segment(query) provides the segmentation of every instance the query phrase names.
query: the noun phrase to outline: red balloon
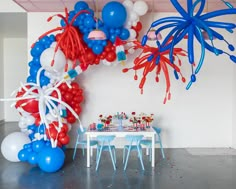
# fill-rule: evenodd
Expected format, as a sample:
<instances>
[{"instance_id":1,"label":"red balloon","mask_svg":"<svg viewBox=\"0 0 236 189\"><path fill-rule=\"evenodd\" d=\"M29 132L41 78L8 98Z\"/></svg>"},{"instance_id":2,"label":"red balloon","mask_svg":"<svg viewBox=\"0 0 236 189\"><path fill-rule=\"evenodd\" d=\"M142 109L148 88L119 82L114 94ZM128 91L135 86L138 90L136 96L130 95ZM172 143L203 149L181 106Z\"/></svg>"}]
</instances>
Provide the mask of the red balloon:
<instances>
[{"instance_id":1,"label":"red balloon","mask_svg":"<svg viewBox=\"0 0 236 189\"><path fill-rule=\"evenodd\" d=\"M61 91L65 91L69 88L68 87L66 83L62 83L59 87L59 88Z\"/></svg>"},{"instance_id":2,"label":"red balloon","mask_svg":"<svg viewBox=\"0 0 236 189\"><path fill-rule=\"evenodd\" d=\"M59 138L59 142L63 145L65 145L69 143L70 142L70 138L67 134L65 137L61 138Z\"/></svg>"},{"instance_id":3,"label":"red balloon","mask_svg":"<svg viewBox=\"0 0 236 189\"><path fill-rule=\"evenodd\" d=\"M136 26L132 26L132 30L133 29L137 32L141 31L142 27L142 23L141 22L137 22L137 25Z\"/></svg>"},{"instance_id":4,"label":"red balloon","mask_svg":"<svg viewBox=\"0 0 236 189\"><path fill-rule=\"evenodd\" d=\"M72 82L71 85L73 89L79 89L79 84L75 82Z\"/></svg>"},{"instance_id":5,"label":"red balloon","mask_svg":"<svg viewBox=\"0 0 236 189\"><path fill-rule=\"evenodd\" d=\"M66 102L70 102L73 98L73 96L70 92L66 92L66 95L65 93L64 97L66 101Z\"/></svg>"},{"instance_id":6,"label":"red balloon","mask_svg":"<svg viewBox=\"0 0 236 189\"><path fill-rule=\"evenodd\" d=\"M71 116L67 116L67 121L72 124L75 123L76 119L73 115Z\"/></svg>"},{"instance_id":7,"label":"red balloon","mask_svg":"<svg viewBox=\"0 0 236 189\"><path fill-rule=\"evenodd\" d=\"M116 57L116 53L113 51L111 51L107 53L106 60L110 62L111 62L115 61Z\"/></svg>"}]
</instances>

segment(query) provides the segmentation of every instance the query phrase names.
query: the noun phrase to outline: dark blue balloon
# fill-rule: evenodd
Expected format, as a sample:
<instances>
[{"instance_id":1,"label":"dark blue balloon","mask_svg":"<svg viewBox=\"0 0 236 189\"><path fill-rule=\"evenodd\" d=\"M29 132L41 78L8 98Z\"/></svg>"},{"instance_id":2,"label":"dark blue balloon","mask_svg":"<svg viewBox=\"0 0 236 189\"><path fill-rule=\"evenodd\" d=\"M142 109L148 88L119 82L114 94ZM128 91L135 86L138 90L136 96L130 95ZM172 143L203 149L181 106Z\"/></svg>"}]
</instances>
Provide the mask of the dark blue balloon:
<instances>
[{"instance_id":1,"label":"dark blue balloon","mask_svg":"<svg viewBox=\"0 0 236 189\"><path fill-rule=\"evenodd\" d=\"M127 40L129 38L130 34L129 30L125 28L124 27L121 31L120 35L119 36L121 40Z\"/></svg>"},{"instance_id":2,"label":"dark blue balloon","mask_svg":"<svg viewBox=\"0 0 236 189\"><path fill-rule=\"evenodd\" d=\"M94 54L98 55L102 53L103 51L103 46L98 44L94 44L96 45L93 45L92 50L94 53Z\"/></svg>"},{"instance_id":3,"label":"dark blue balloon","mask_svg":"<svg viewBox=\"0 0 236 189\"><path fill-rule=\"evenodd\" d=\"M90 7L88 5L85 1L78 1L74 6L74 8L77 12L83 10L84 10Z\"/></svg>"},{"instance_id":4,"label":"dark blue balloon","mask_svg":"<svg viewBox=\"0 0 236 189\"><path fill-rule=\"evenodd\" d=\"M55 148L53 148L49 146L45 148L40 152L39 151L38 158L38 164L41 170L52 173L57 171L63 166L65 158L65 155L62 149L57 147Z\"/></svg>"},{"instance_id":5,"label":"dark blue balloon","mask_svg":"<svg viewBox=\"0 0 236 189\"><path fill-rule=\"evenodd\" d=\"M102 10L102 19L105 25L111 28L115 28L123 26L126 20L127 14L125 7L119 2L113 1L111 1L104 6Z\"/></svg>"}]
</instances>

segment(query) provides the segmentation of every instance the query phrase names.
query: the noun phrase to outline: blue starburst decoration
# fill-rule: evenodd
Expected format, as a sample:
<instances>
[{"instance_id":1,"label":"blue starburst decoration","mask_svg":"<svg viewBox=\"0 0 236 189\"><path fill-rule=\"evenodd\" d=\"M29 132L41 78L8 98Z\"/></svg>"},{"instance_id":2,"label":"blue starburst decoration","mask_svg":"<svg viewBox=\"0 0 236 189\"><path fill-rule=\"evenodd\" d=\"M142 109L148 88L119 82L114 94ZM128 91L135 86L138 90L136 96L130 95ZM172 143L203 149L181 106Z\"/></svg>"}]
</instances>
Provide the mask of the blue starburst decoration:
<instances>
[{"instance_id":1,"label":"blue starburst decoration","mask_svg":"<svg viewBox=\"0 0 236 189\"><path fill-rule=\"evenodd\" d=\"M166 29L170 29L170 31L163 40L162 43L157 42L160 51L169 51L169 58L172 63L174 63L173 52L174 47L187 36L187 46L188 58L190 65L191 63L192 72L189 83L186 85L187 91L196 80L196 74L200 71L205 57L205 53L206 49L218 56L224 54L228 56L230 60L236 63L236 56L229 53L214 45L214 39L220 40L227 44L228 48L231 52L235 50L234 46L227 41L222 34L219 33L219 30L225 30L232 34L235 27L236 29L236 24L227 22L216 21L212 21L211 19L222 16L227 15L231 15L236 14L236 9L229 2L222 0L228 8L227 9L219 10L202 14L206 4L206 0L198 0L194 1L190 0L187 0L187 11L182 7L177 0L170 0L174 7L179 12L180 16L173 16L160 19L153 22L148 30L146 35L144 35L142 41L142 45L146 44L148 37L148 32L153 28L157 27L159 28L155 31L156 35L160 32ZM201 53L198 64L194 67L195 63L194 50L194 43L195 41L201 44Z\"/></svg>"}]
</instances>

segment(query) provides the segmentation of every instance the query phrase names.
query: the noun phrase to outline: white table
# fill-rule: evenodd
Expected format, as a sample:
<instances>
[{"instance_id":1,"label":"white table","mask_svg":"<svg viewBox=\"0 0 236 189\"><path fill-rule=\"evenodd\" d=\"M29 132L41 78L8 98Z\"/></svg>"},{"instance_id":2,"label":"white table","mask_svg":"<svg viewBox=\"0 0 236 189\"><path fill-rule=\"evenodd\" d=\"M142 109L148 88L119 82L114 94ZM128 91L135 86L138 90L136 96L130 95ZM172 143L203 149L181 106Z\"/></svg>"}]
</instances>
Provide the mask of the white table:
<instances>
[{"instance_id":1,"label":"white table","mask_svg":"<svg viewBox=\"0 0 236 189\"><path fill-rule=\"evenodd\" d=\"M121 130L117 129L119 128L115 126L111 126L109 130L102 131L92 130L87 130L86 134L87 136L87 167L90 167L90 155L91 151L90 146L90 141L91 137L96 137L99 135L114 135L117 137L124 137L127 135L144 135L144 137L151 137L152 141L152 167L155 167L155 136L156 132L152 128L144 130L143 131L139 130L130 129L130 127L125 127Z\"/></svg>"}]
</instances>

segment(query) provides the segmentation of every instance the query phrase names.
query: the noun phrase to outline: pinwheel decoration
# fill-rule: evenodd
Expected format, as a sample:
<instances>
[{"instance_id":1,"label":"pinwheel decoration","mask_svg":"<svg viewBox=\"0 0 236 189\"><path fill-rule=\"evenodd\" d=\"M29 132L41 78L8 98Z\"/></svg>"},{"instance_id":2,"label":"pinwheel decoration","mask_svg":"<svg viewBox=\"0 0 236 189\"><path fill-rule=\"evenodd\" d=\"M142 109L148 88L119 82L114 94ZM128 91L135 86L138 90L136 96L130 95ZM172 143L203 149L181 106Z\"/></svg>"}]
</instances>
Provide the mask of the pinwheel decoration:
<instances>
[{"instance_id":1,"label":"pinwheel decoration","mask_svg":"<svg viewBox=\"0 0 236 189\"><path fill-rule=\"evenodd\" d=\"M206 49L218 56L224 54L229 56L230 60L236 63L236 56L229 53L214 45L213 39L215 38L225 42L227 44L229 51L234 51L234 46L227 41L222 34L214 29L221 29L226 30L232 34L234 29L236 28L236 24L227 22L213 21L209 20L220 16L236 14L236 10L229 2L223 1L229 8L229 9L218 10L202 14L206 4L206 0L198 0L194 1L190 0L187 1L187 11L182 7L177 0L170 0L174 7L179 12L180 16L173 16L159 19L153 22L148 30L146 35L143 36L142 41L142 45L144 46L148 39L148 32L155 27L160 27L155 31L156 35L166 29L170 29L170 31L163 40L162 43L157 43L160 52L164 51L169 50L169 59L172 64L174 60L174 47L181 41L185 38L187 38L187 45L188 59L192 69L190 80L186 87L187 91L196 80L196 74L200 71L205 57L205 53ZM195 68L194 45L194 38L201 46L201 53L200 58ZM204 33L206 33L209 40L204 38ZM172 41L169 44L169 40L173 37ZM195 9L199 6L198 10ZM156 63L158 64L158 60Z\"/></svg>"}]
</instances>

